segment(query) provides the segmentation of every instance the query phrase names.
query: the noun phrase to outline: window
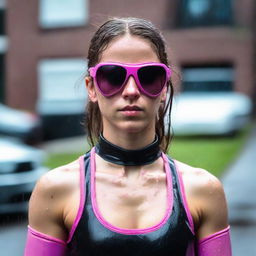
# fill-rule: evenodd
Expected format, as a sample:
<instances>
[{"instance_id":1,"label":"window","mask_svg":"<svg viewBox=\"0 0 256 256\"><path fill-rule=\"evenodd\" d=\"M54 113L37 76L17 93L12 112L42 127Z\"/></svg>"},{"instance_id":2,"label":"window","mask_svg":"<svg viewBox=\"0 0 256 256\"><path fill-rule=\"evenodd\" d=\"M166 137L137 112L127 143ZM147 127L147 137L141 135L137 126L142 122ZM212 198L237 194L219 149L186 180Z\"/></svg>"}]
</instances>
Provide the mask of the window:
<instances>
[{"instance_id":1,"label":"window","mask_svg":"<svg viewBox=\"0 0 256 256\"><path fill-rule=\"evenodd\" d=\"M187 67L183 68L183 76L182 91L187 92L209 92L228 91L232 91L233 89L234 72L232 67L225 67Z\"/></svg>"},{"instance_id":2,"label":"window","mask_svg":"<svg viewBox=\"0 0 256 256\"><path fill-rule=\"evenodd\" d=\"M4 102L5 86L5 55L1 54L0 55L0 102Z\"/></svg>"},{"instance_id":3,"label":"window","mask_svg":"<svg viewBox=\"0 0 256 256\"><path fill-rule=\"evenodd\" d=\"M42 28L55 28L68 27L81 26L85 25L88 21L88 0L40 0L39 11L39 22Z\"/></svg>"},{"instance_id":4,"label":"window","mask_svg":"<svg viewBox=\"0 0 256 256\"><path fill-rule=\"evenodd\" d=\"M45 59L40 61L38 65L39 88L38 111L41 114L72 114L83 113L84 111L85 102L87 97L86 90L84 84L82 84L82 79L84 74L87 69L87 63L82 59L75 58L73 59Z\"/></svg>"},{"instance_id":5,"label":"window","mask_svg":"<svg viewBox=\"0 0 256 256\"><path fill-rule=\"evenodd\" d=\"M6 10L6 0L0 0L0 102L4 102L5 86L5 55L7 50L8 44L6 36L5 22Z\"/></svg>"},{"instance_id":6,"label":"window","mask_svg":"<svg viewBox=\"0 0 256 256\"><path fill-rule=\"evenodd\" d=\"M232 25L232 0L180 0L179 5L178 26L183 27L209 26L224 25Z\"/></svg>"},{"instance_id":7,"label":"window","mask_svg":"<svg viewBox=\"0 0 256 256\"><path fill-rule=\"evenodd\" d=\"M4 0L0 0L0 35L4 35L5 33L5 19L6 5L6 1Z\"/></svg>"}]
</instances>

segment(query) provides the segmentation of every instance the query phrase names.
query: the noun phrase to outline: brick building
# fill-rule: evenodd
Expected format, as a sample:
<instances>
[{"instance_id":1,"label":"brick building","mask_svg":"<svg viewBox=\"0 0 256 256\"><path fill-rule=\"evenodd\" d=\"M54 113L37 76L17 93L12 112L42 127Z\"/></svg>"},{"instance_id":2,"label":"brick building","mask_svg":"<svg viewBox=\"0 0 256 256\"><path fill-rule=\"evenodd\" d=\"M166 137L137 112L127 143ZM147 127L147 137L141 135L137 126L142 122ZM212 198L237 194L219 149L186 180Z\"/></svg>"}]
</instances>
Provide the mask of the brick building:
<instances>
[{"instance_id":1,"label":"brick building","mask_svg":"<svg viewBox=\"0 0 256 256\"><path fill-rule=\"evenodd\" d=\"M207 86L214 86L215 90L238 91L255 98L255 41L255 0L176 0L69 0L61 1L55 0L8 0L1 8L5 23L5 29L1 34L5 34L9 45L1 47L0 43L0 67L6 76L0 77L1 83L0 97L2 101L14 107L36 111L46 114L57 112L55 103L57 101L61 109L70 114L81 112L86 97L81 80L86 69L86 54L90 38L96 26L110 16L134 16L149 19L162 30L168 44L170 57L174 66L183 76L183 82L175 75L173 79L177 90L200 90L200 85Z\"/></svg>"}]
</instances>

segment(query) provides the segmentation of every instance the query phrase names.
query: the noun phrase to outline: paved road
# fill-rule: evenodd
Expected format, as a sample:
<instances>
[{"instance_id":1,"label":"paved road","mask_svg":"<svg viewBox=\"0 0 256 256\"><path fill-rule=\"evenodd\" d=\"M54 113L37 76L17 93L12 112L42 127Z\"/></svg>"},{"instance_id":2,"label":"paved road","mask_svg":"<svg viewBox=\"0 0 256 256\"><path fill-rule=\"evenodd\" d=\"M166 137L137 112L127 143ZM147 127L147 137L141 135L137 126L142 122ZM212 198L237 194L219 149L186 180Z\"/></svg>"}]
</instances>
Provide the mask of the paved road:
<instances>
[{"instance_id":1,"label":"paved road","mask_svg":"<svg viewBox=\"0 0 256 256\"><path fill-rule=\"evenodd\" d=\"M23 256L24 247L26 239L26 235L27 225L26 216L21 216L18 215L14 216L1 216L0 219L0 255L3 256Z\"/></svg>"},{"instance_id":2,"label":"paved road","mask_svg":"<svg viewBox=\"0 0 256 256\"><path fill-rule=\"evenodd\" d=\"M231 235L233 252L233 256L256 256L256 180L256 125L254 125L251 135L242 152L239 158L230 166L222 180L226 194L228 203L230 224L231 224Z\"/></svg>"}]
</instances>

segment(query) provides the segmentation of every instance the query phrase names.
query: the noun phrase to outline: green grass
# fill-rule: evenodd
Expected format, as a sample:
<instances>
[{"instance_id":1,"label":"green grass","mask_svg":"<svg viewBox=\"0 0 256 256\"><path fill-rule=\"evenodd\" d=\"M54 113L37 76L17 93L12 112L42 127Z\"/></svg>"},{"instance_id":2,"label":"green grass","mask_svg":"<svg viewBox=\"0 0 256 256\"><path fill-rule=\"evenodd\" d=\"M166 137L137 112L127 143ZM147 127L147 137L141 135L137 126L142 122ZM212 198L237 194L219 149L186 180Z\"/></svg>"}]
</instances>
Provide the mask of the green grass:
<instances>
[{"instance_id":1,"label":"green grass","mask_svg":"<svg viewBox=\"0 0 256 256\"><path fill-rule=\"evenodd\" d=\"M173 140L168 153L172 157L178 160L193 166L202 168L207 170L217 176L220 177L222 173L225 169L235 158L239 153L243 146L247 138L247 136L250 130L249 126L240 133L233 137L214 137L180 138L176 138ZM44 165L51 169L68 163L75 160L79 156L85 152L76 152L78 153L66 154L50 154L44 164Z\"/></svg>"},{"instance_id":2,"label":"green grass","mask_svg":"<svg viewBox=\"0 0 256 256\"><path fill-rule=\"evenodd\" d=\"M185 163L195 167L199 167L207 170L219 178L223 172L228 166L232 162L242 149L250 131L250 127L247 127L235 136L231 137L208 137L186 138L175 138L169 148L169 155L174 158Z\"/></svg>"},{"instance_id":3,"label":"green grass","mask_svg":"<svg viewBox=\"0 0 256 256\"><path fill-rule=\"evenodd\" d=\"M84 154L84 152L76 153L66 154L52 154L48 155L48 156L45 162L44 161L44 166L49 167L47 168L53 169L59 166L64 165L73 161L77 159L80 155Z\"/></svg>"}]
</instances>

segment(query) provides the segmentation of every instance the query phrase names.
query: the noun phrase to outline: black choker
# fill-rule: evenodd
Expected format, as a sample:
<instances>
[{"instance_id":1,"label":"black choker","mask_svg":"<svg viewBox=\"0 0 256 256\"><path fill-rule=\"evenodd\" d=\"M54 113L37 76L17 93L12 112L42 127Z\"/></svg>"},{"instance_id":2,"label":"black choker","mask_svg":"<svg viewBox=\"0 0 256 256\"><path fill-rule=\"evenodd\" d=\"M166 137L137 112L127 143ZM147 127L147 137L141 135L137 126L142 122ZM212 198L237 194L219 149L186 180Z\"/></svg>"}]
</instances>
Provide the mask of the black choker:
<instances>
[{"instance_id":1,"label":"black choker","mask_svg":"<svg viewBox=\"0 0 256 256\"><path fill-rule=\"evenodd\" d=\"M153 162L161 156L161 153L159 145L159 141L157 137L156 138L152 143L145 147L141 149L135 150L127 150L111 143L104 138L101 134L99 140L95 148L95 152L101 157L105 160L119 165L130 166L134 166L145 165L149 164Z\"/></svg>"}]
</instances>

